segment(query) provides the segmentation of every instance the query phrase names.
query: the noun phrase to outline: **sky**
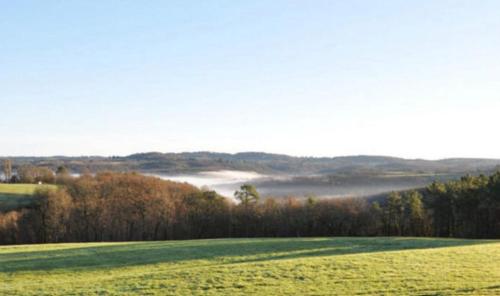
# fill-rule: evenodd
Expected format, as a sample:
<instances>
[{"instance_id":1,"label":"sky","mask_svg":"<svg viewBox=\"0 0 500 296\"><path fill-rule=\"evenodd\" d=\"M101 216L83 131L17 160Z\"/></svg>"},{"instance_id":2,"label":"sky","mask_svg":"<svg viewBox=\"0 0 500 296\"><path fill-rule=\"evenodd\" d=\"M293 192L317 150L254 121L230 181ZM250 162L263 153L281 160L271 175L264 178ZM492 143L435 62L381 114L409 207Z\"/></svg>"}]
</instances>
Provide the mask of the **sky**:
<instances>
[{"instance_id":1,"label":"sky","mask_svg":"<svg viewBox=\"0 0 500 296\"><path fill-rule=\"evenodd\" d=\"M500 1L425 0L421 1L292 1L12 1L0 0L0 156L34 155L126 155L138 152L216 151L220 152L259 151L304 156L376 155L433 159L456 157L500 158L500 17Z\"/></svg>"}]
</instances>

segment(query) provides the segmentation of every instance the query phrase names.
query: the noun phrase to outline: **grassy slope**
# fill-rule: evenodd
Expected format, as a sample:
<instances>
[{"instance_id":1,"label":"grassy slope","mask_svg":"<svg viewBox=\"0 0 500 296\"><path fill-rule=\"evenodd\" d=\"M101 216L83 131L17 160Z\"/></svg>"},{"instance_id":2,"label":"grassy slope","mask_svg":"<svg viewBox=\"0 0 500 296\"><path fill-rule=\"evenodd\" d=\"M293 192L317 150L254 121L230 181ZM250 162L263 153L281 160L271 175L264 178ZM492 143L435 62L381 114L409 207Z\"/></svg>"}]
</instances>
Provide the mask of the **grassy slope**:
<instances>
[{"instance_id":1,"label":"grassy slope","mask_svg":"<svg viewBox=\"0 0 500 296\"><path fill-rule=\"evenodd\" d=\"M4 184L0 183L0 212L12 210L30 205L34 201L32 196L36 189L41 188L55 188L55 185L47 185L25 184Z\"/></svg>"},{"instance_id":2,"label":"grassy slope","mask_svg":"<svg viewBox=\"0 0 500 296\"><path fill-rule=\"evenodd\" d=\"M499 295L500 289L500 241L455 240L451 239L375 238L318 238L314 239L234 239L164 242L103 243L17 246L0 246L0 295L106 294L132 294L149 295L182 294L237 295L247 293L266 295L290 294L294 295L371 294L382 294L455 295L460 294Z\"/></svg>"}]
</instances>

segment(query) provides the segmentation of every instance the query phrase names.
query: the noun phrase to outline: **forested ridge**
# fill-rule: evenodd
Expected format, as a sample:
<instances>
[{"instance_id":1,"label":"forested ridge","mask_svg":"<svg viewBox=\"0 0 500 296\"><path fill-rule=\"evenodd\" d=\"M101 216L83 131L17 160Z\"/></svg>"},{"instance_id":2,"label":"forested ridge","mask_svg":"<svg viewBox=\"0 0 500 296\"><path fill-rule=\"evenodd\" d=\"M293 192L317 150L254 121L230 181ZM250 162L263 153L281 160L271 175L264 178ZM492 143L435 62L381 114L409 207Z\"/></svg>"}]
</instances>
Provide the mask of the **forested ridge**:
<instances>
[{"instance_id":1,"label":"forested ridge","mask_svg":"<svg viewBox=\"0 0 500 296\"><path fill-rule=\"evenodd\" d=\"M28 165L50 168L54 170L60 166L64 166L73 172L82 173L86 171L97 172L105 170L114 171L139 171L144 173L171 174L206 171L231 170L253 171L266 174L281 174L306 175L316 174L325 175L342 173L359 174L369 174L385 172L440 173L468 173L485 172L493 170L500 165L500 159L446 159L433 161L420 159L407 159L383 156L355 156L333 157L297 157L285 155L254 152L247 152L232 154L227 153L201 152L167 153L151 152L134 154L127 156L113 156L109 157L93 156L70 157L64 156L40 157L11 157L15 169Z\"/></svg>"},{"instance_id":2,"label":"forested ridge","mask_svg":"<svg viewBox=\"0 0 500 296\"><path fill-rule=\"evenodd\" d=\"M188 184L167 181L134 173L103 172L95 175L86 174L76 178L60 173L55 180L59 185L57 190L41 190L36 193L37 203L31 207L0 214L0 244L63 242L158 240L239 237L296 237L319 236L424 236L478 238L500 238L500 172L489 176L466 176L457 181L434 183L420 191L394 192L380 202L371 202L367 199L353 198L318 199L310 196L307 200L290 197L285 199L261 198L253 185L245 185L234 194L237 202L223 197L212 191L204 191Z\"/></svg>"}]
</instances>

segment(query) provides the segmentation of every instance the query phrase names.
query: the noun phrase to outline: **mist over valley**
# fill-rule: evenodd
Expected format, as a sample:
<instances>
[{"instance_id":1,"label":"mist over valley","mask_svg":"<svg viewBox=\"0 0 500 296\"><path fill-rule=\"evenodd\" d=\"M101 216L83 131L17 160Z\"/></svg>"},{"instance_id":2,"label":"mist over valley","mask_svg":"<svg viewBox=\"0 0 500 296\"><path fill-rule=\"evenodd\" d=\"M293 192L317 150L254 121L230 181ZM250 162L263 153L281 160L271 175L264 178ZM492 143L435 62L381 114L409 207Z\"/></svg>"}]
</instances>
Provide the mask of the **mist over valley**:
<instances>
[{"instance_id":1,"label":"mist over valley","mask_svg":"<svg viewBox=\"0 0 500 296\"><path fill-rule=\"evenodd\" d=\"M200 188L214 190L224 196L232 198L235 191L243 184L248 183L254 185L263 197L286 197L291 196L299 198L307 196L326 197L367 197L393 191L424 187L435 181L444 181L456 179L468 174L475 175L492 173L500 166L500 159L474 159L460 158L437 160L408 159L380 156L310 157L297 157L285 155L256 152L248 152L232 154L226 153L202 152L166 153L151 152L122 156L103 157L99 156L79 157L56 156L52 157L13 157L14 169L26 165L47 167L55 171L59 166L63 166L76 175L85 172L97 173L103 171L128 172L136 172L174 181L192 184Z\"/></svg>"}]
</instances>

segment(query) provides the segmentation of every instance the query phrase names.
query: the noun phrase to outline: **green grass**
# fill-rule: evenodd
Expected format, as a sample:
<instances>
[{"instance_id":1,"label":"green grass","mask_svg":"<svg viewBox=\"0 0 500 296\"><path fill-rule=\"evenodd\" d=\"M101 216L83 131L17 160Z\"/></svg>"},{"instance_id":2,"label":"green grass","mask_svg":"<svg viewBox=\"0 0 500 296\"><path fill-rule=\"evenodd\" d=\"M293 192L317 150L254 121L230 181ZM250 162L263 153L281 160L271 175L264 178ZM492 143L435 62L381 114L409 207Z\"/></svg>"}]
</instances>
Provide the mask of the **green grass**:
<instances>
[{"instance_id":1,"label":"green grass","mask_svg":"<svg viewBox=\"0 0 500 296\"><path fill-rule=\"evenodd\" d=\"M131 295L239 295L248 294L271 295L351 295L355 294L374 295L458 295L463 294L500 295L500 241L399 238L314 238L310 239L232 239L162 242L101 243L0 246L0 295Z\"/></svg>"},{"instance_id":2,"label":"green grass","mask_svg":"<svg viewBox=\"0 0 500 296\"><path fill-rule=\"evenodd\" d=\"M0 183L0 212L4 212L17 209L28 206L32 204L34 200L33 195L37 188L55 188L55 185L48 185L26 184L4 184Z\"/></svg>"}]
</instances>

